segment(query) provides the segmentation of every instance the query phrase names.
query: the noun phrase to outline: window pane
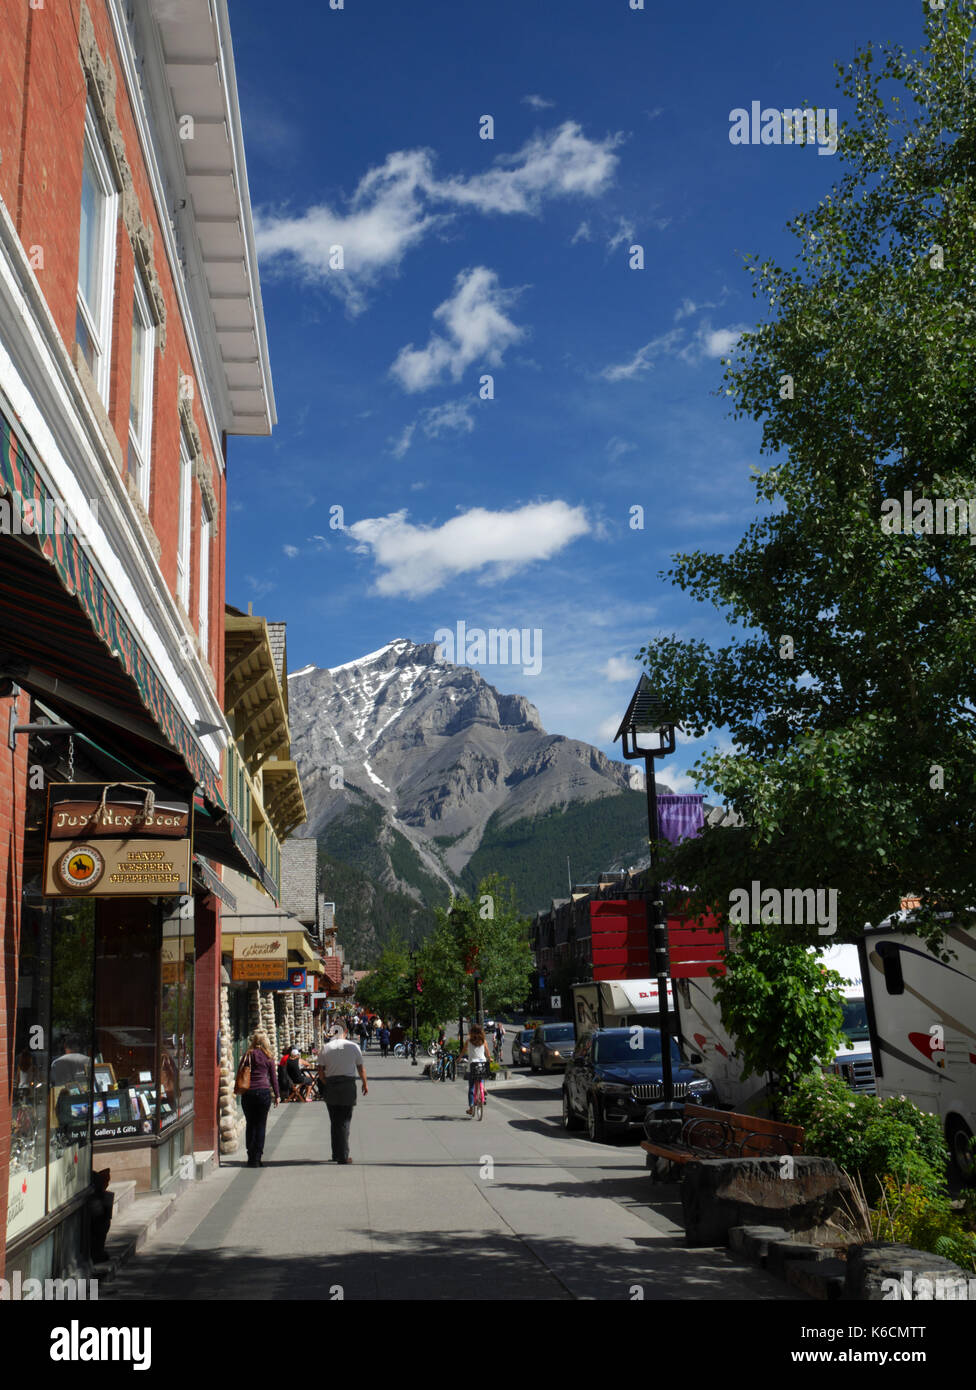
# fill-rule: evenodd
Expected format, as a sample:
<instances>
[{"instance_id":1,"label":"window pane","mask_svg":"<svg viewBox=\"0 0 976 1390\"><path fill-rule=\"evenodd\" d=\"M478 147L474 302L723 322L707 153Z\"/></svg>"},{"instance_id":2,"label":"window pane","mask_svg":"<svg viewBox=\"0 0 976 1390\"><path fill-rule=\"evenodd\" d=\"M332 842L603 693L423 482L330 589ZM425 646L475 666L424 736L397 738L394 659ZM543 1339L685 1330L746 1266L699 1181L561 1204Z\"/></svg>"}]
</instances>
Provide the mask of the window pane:
<instances>
[{"instance_id":1,"label":"window pane","mask_svg":"<svg viewBox=\"0 0 976 1390\"><path fill-rule=\"evenodd\" d=\"M84 161L81 206L81 231L79 253L79 288L92 315L97 321L99 305L98 261L101 238L101 220L103 197L98 184L90 153L86 145Z\"/></svg>"},{"instance_id":2,"label":"window pane","mask_svg":"<svg viewBox=\"0 0 976 1390\"><path fill-rule=\"evenodd\" d=\"M139 311L138 302L134 300L133 309L133 324L130 399L130 421L138 443L142 446L145 406L144 396L145 390L147 330Z\"/></svg>"}]
</instances>

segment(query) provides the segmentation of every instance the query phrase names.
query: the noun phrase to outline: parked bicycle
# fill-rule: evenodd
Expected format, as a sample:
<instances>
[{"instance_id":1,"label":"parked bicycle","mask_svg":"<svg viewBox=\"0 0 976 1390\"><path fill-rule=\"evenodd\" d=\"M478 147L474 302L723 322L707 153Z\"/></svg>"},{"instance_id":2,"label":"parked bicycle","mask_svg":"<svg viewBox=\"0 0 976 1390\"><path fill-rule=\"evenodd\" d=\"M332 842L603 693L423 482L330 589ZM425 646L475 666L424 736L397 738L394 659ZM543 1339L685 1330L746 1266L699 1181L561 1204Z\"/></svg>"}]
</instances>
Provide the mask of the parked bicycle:
<instances>
[{"instance_id":1,"label":"parked bicycle","mask_svg":"<svg viewBox=\"0 0 976 1390\"><path fill-rule=\"evenodd\" d=\"M394 1045L393 1052L394 1057L403 1058L410 1058L416 1055L416 1045L411 1041L405 1041Z\"/></svg>"},{"instance_id":2,"label":"parked bicycle","mask_svg":"<svg viewBox=\"0 0 976 1390\"><path fill-rule=\"evenodd\" d=\"M456 1059L453 1053L441 1049L430 1066L429 1076L432 1081L454 1081L456 1077Z\"/></svg>"}]
</instances>

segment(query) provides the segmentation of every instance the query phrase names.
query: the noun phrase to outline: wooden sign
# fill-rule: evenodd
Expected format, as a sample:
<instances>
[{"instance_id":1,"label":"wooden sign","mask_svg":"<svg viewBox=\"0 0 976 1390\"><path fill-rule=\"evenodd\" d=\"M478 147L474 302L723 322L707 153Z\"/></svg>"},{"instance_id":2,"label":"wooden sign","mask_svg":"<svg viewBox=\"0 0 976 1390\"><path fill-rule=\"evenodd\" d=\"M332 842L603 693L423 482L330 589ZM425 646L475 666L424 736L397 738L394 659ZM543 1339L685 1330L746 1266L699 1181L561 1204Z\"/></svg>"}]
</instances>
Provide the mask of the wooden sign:
<instances>
[{"instance_id":1,"label":"wooden sign","mask_svg":"<svg viewBox=\"0 0 976 1390\"><path fill-rule=\"evenodd\" d=\"M187 798L150 784L105 784L51 784L49 788L44 877L44 894L57 897L100 896L139 897L190 893L191 806Z\"/></svg>"},{"instance_id":2,"label":"wooden sign","mask_svg":"<svg viewBox=\"0 0 976 1390\"><path fill-rule=\"evenodd\" d=\"M286 981L288 976L287 957L287 938L283 934L278 937L238 935L234 940L232 979L236 981L252 980L267 981L281 980Z\"/></svg>"}]
</instances>

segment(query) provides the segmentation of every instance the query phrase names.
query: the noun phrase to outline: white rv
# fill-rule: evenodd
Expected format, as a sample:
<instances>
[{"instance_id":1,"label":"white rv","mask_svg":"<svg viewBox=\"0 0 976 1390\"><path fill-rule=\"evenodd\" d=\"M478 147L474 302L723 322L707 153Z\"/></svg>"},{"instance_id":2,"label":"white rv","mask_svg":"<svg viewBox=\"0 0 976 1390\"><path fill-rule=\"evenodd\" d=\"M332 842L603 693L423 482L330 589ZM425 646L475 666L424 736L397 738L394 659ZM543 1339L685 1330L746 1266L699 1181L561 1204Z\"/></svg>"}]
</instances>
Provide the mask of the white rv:
<instances>
[{"instance_id":1,"label":"white rv","mask_svg":"<svg viewBox=\"0 0 976 1390\"><path fill-rule=\"evenodd\" d=\"M912 933L911 912L901 912L865 934L867 963L865 995L874 1048L878 1095L904 1097L941 1118L954 1165L962 1176L972 1180L976 1170L969 1142L976 1131L976 930L950 926L946 929L945 947L955 955L944 964Z\"/></svg>"},{"instance_id":2,"label":"white rv","mask_svg":"<svg viewBox=\"0 0 976 1390\"><path fill-rule=\"evenodd\" d=\"M852 944L829 947L822 953L821 962L825 968L837 971L845 980L843 1010L844 1014L843 1029L850 1046L839 1050L829 1069L844 1079L853 1091L874 1094L876 1087L867 1008L862 977L862 967L859 946Z\"/></svg>"}]
</instances>

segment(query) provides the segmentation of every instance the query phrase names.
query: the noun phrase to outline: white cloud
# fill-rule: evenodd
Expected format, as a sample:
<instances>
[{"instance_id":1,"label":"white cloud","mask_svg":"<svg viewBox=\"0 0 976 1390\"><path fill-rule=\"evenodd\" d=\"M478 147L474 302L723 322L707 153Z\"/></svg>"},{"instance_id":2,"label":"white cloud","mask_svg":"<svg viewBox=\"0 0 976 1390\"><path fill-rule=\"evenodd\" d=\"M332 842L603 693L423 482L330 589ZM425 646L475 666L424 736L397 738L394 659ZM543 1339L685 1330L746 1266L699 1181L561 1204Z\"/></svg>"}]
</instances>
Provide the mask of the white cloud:
<instances>
[{"instance_id":1,"label":"white cloud","mask_svg":"<svg viewBox=\"0 0 976 1390\"><path fill-rule=\"evenodd\" d=\"M607 443L605 447L607 457L611 463L615 463L627 454L636 451L636 445L617 436L613 436Z\"/></svg>"},{"instance_id":2,"label":"white cloud","mask_svg":"<svg viewBox=\"0 0 976 1390\"><path fill-rule=\"evenodd\" d=\"M427 438L433 439L450 432L465 433L473 432L475 423L472 413L473 398L467 397L422 410L417 419L405 426L399 438L389 440L392 455L398 459L402 458L410 448L416 430L419 424Z\"/></svg>"},{"instance_id":3,"label":"white cloud","mask_svg":"<svg viewBox=\"0 0 976 1390\"><path fill-rule=\"evenodd\" d=\"M608 241L608 249L612 252L619 246L623 244L630 246L633 242L636 231L634 224L628 219L621 217L618 221L618 230Z\"/></svg>"},{"instance_id":4,"label":"white cloud","mask_svg":"<svg viewBox=\"0 0 976 1390\"><path fill-rule=\"evenodd\" d=\"M536 94L525 95L521 100L525 104L536 110L548 109L554 107L556 103L552 100L544 98Z\"/></svg>"},{"instance_id":5,"label":"white cloud","mask_svg":"<svg viewBox=\"0 0 976 1390\"><path fill-rule=\"evenodd\" d=\"M473 404L471 397L445 403L439 406L431 407L422 412L421 417L422 426L427 437L436 438L446 432L471 433L474 428L474 420L471 412Z\"/></svg>"},{"instance_id":6,"label":"white cloud","mask_svg":"<svg viewBox=\"0 0 976 1390\"><path fill-rule=\"evenodd\" d=\"M399 459L403 457L410 447L413 435L416 428L416 421L406 425L398 439L388 441L392 444L390 451L395 458Z\"/></svg>"},{"instance_id":7,"label":"white cloud","mask_svg":"<svg viewBox=\"0 0 976 1390\"><path fill-rule=\"evenodd\" d=\"M425 349L415 349L412 343L403 348L392 365L391 372L407 392L427 390L447 372L454 381L459 380L466 368L476 361L487 366L501 366L504 350L524 337L524 331L512 322L504 311L516 292L500 288L496 273L484 267L474 267L459 274L455 282L454 294L434 310L434 317L445 326L448 337L433 333Z\"/></svg>"},{"instance_id":8,"label":"white cloud","mask_svg":"<svg viewBox=\"0 0 976 1390\"><path fill-rule=\"evenodd\" d=\"M592 240L590 224L588 220L584 220L579 225L576 231L570 241L570 244L573 245L580 241L588 241Z\"/></svg>"},{"instance_id":9,"label":"white cloud","mask_svg":"<svg viewBox=\"0 0 976 1390\"><path fill-rule=\"evenodd\" d=\"M639 350L629 362L606 367L600 372L600 376L609 381L631 380L640 374L652 369L654 357L675 347L682 337L681 329L671 331L652 340Z\"/></svg>"},{"instance_id":10,"label":"white cloud","mask_svg":"<svg viewBox=\"0 0 976 1390\"><path fill-rule=\"evenodd\" d=\"M697 330L693 339L679 354L683 360L694 365L706 359L727 356L735 346L741 334L749 329L749 325L737 324L721 329L713 329L710 322L706 320Z\"/></svg>"},{"instance_id":11,"label":"white cloud","mask_svg":"<svg viewBox=\"0 0 976 1390\"><path fill-rule=\"evenodd\" d=\"M383 596L421 597L431 593L459 575L485 571L489 581L505 579L537 561L548 559L574 540L590 531L590 524L584 509L559 501L530 504L509 512L474 508L439 526L416 526L408 521L405 509L387 516L359 521L347 528L359 553L371 553L382 571L374 589Z\"/></svg>"},{"instance_id":12,"label":"white cloud","mask_svg":"<svg viewBox=\"0 0 976 1390\"><path fill-rule=\"evenodd\" d=\"M288 558L292 559L298 556L300 552L298 547L286 543L283 547L283 552Z\"/></svg>"},{"instance_id":13,"label":"white cloud","mask_svg":"<svg viewBox=\"0 0 976 1390\"><path fill-rule=\"evenodd\" d=\"M343 207L320 202L297 215L259 210L254 214L257 252L266 262L281 258L307 277L326 284L345 299L351 313L365 308L364 290L382 272L397 269L404 255L466 207L482 213L538 215L546 198L599 196L612 181L619 158L614 152L622 137L618 134L591 141L576 122L568 121L551 131L534 136L516 154L499 157L492 169L468 178L458 175L437 179L432 151L421 149L394 152L364 175ZM333 247L342 246L343 268L334 268Z\"/></svg>"},{"instance_id":14,"label":"white cloud","mask_svg":"<svg viewBox=\"0 0 976 1390\"><path fill-rule=\"evenodd\" d=\"M693 793L699 790L696 784L687 773L680 771L676 763L672 763L656 769L655 780L670 786L675 794Z\"/></svg>"},{"instance_id":15,"label":"white cloud","mask_svg":"<svg viewBox=\"0 0 976 1390\"><path fill-rule=\"evenodd\" d=\"M611 657L601 669L601 673L608 681L615 682L632 681L636 684L640 674L640 666L632 660L618 657Z\"/></svg>"},{"instance_id":16,"label":"white cloud","mask_svg":"<svg viewBox=\"0 0 976 1390\"><path fill-rule=\"evenodd\" d=\"M729 293L728 288L723 286L719 299L715 301L706 301L698 303L688 298L684 298L681 305L674 316L676 322L686 317L692 316L705 310L718 308L723 306L727 300Z\"/></svg>"}]
</instances>

